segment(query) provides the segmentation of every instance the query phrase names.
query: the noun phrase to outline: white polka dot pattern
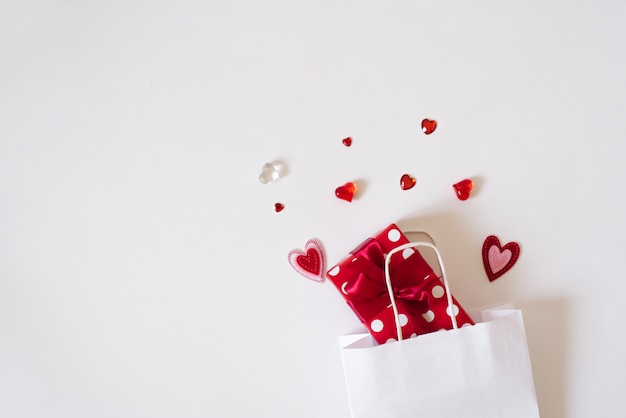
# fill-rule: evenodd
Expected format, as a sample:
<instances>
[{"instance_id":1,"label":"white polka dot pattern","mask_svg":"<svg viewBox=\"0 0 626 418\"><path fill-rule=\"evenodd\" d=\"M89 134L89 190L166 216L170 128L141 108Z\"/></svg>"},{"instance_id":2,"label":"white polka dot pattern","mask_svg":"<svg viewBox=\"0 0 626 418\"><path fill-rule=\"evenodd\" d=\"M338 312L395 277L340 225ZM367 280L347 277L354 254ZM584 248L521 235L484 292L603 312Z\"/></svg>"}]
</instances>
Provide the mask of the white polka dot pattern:
<instances>
[{"instance_id":1,"label":"white polka dot pattern","mask_svg":"<svg viewBox=\"0 0 626 418\"><path fill-rule=\"evenodd\" d=\"M348 293L345 288L348 284L348 282L344 282L341 287L341 290L343 294L348 295Z\"/></svg>"},{"instance_id":2,"label":"white polka dot pattern","mask_svg":"<svg viewBox=\"0 0 626 418\"><path fill-rule=\"evenodd\" d=\"M432 295L436 298L441 298L445 293L445 291L443 287L439 285L437 285L432 288Z\"/></svg>"},{"instance_id":3,"label":"white polka dot pattern","mask_svg":"<svg viewBox=\"0 0 626 418\"><path fill-rule=\"evenodd\" d=\"M408 319L407 315L403 314L399 314L399 320L401 327L403 327L408 324Z\"/></svg>"},{"instance_id":4,"label":"white polka dot pattern","mask_svg":"<svg viewBox=\"0 0 626 418\"><path fill-rule=\"evenodd\" d=\"M377 319L376 319L372 321L370 325L371 329L375 332L379 332L383 330L384 326L383 322L381 320Z\"/></svg>"},{"instance_id":5,"label":"white polka dot pattern","mask_svg":"<svg viewBox=\"0 0 626 418\"><path fill-rule=\"evenodd\" d=\"M407 248L402 251L402 255L403 259L407 259L416 252L415 251L415 250L411 248Z\"/></svg>"},{"instance_id":6,"label":"white polka dot pattern","mask_svg":"<svg viewBox=\"0 0 626 418\"><path fill-rule=\"evenodd\" d=\"M454 316L457 316L459 312L459 309L457 305L453 305L453 308ZM448 316L452 316L450 312L450 306L446 307L446 313Z\"/></svg>"},{"instance_id":7,"label":"white polka dot pattern","mask_svg":"<svg viewBox=\"0 0 626 418\"><path fill-rule=\"evenodd\" d=\"M340 268L337 264L337 266L333 267L327 274L331 276L336 276L338 275L340 271Z\"/></svg>"},{"instance_id":8,"label":"white polka dot pattern","mask_svg":"<svg viewBox=\"0 0 626 418\"><path fill-rule=\"evenodd\" d=\"M427 322L431 322L434 320L435 316L434 312L430 310L427 311L427 312L422 315L422 316Z\"/></svg>"},{"instance_id":9,"label":"white polka dot pattern","mask_svg":"<svg viewBox=\"0 0 626 418\"><path fill-rule=\"evenodd\" d=\"M388 239L392 242L396 242L401 238L401 234L399 230L395 229L390 229L387 235Z\"/></svg>"}]
</instances>

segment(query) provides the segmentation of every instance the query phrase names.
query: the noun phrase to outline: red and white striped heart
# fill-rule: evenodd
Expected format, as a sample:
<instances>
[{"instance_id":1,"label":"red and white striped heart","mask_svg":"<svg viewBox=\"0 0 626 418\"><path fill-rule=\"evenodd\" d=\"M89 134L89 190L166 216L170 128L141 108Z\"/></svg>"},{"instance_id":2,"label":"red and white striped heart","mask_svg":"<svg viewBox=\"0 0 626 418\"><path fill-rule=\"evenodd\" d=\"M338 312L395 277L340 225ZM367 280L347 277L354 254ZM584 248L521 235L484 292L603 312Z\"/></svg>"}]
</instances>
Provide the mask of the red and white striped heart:
<instances>
[{"instance_id":1,"label":"red and white striped heart","mask_svg":"<svg viewBox=\"0 0 626 418\"><path fill-rule=\"evenodd\" d=\"M304 250L296 249L291 250L288 254L288 260L290 264L298 273L311 280L322 284L325 280L324 272L325 268L325 260L324 249L320 241L316 239L309 239L305 245Z\"/></svg>"},{"instance_id":2,"label":"red and white striped heart","mask_svg":"<svg viewBox=\"0 0 626 418\"><path fill-rule=\"evenodd\" d=\"M510 270L516 262L520 253L520 247L518 243L514 242L510 242L502 246L499 240L496 236L490 235L485 239L482 250L483 263L488 279L492 282Z\"/></svg>"}]
</instances>

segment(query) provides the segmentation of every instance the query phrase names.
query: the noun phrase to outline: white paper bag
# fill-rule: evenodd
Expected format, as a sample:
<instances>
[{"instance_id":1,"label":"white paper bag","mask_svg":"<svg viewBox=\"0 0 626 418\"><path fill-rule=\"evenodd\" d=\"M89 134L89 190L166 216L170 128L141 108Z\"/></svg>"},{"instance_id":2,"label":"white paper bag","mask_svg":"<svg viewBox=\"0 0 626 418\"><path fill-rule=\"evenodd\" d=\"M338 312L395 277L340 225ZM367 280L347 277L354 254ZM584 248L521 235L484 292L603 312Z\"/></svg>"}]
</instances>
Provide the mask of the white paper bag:
<instances>
[{"instance_id":1,"label":"white paper bag","mask_svg":"<svg viewBox=\"0 0 626 418\"><path fill-rule=\"evenodd\" d=\"M497 310L486 312L485 322L457 329L426 334L410 339L377 346L369 334L363 334L340 337L340 343L353 418L462 418L535 418L539 415L521 310Z\"/></svg>"},{"instance_id":2,"label":"white paper bag","mask_svg":"<svg viewBox=\"0 0 626 418\"><path fill-rule=\"evenodd\" d=\"M432 243L412 242L393 249L386 256L385 276L396 321L398 341L377 345L369 333L339 337L351 409L354 418L539 418L532 372L521 311L513 309L496 309L483 312L483 322L470 326L458 328L454 315L450 316L454 329L425 334L402 341L401 324L395 304L388 264L392 255L409 247L426 246L434 250L441 268L443 282L448 295L448 307L452 308L449 286L440 253Z\"/></svg>"}]
</instances>

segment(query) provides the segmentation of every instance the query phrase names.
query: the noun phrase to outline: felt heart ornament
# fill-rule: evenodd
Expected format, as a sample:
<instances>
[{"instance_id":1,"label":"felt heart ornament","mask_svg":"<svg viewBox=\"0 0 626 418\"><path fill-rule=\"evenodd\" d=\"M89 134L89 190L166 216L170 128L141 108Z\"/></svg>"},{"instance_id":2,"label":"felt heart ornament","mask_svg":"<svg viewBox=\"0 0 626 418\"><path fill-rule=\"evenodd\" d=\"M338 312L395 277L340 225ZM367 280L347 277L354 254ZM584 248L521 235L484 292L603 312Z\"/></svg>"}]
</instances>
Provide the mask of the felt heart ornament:
<instances>
[{"instance_id":1,"label":"felt heart ornament","mask_svg":"<svg viewBox=\"0 0 626 418\"><path fill-rule=\"evenodd\" d=\"M492 282L500 277L511 269L517 261L520 253L520 247L518 243L514 242L510 242L502 246L498 238L494 235L490 235L484 241L482 249L482 255L485 271L490 282Z\"/></svg>"},{"instance_id":2,"label":"felt heart ornament","mask_svg":"<svg viewBox=\"0 0 626 418\"><path fill-rule=\"evenodd\" d=\"M325 268L325 255L324 249L320 241L316 239L309 239L305 245L304 250L296 249L291 250L288 254L288 260L290 265L301 275L311 280L322 284L325 280L324 272Z\"/></svg>"}]
</instances>

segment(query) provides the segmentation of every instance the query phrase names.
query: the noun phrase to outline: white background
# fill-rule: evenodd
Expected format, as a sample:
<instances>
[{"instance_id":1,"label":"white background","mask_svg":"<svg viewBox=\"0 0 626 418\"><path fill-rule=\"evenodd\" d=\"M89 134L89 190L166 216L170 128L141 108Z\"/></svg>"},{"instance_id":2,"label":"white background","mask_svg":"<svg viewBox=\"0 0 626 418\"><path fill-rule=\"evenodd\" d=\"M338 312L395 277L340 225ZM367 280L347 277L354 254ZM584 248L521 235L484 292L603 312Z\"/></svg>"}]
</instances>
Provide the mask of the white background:
<instances>
[{"instance_id":1,"label":"white background","mask_svg":"<svg viewBox=\"0 0 626 418\"><path fill-rule=\"evenodd\" d=\"M625 414L624 259L625 214L626 4L620 1L356 1L101 1L0 1L0 417L350 417L336 336L363 329L331 283L317 284L296 274L285 261L287 252L314 236L323 241L331 265L366 238L394 221L402 227L429 231L443 253L455 296L469 312L511 301L523 309L542 416L548 418L621 416ZM487 281L480 256L482 241L489 234L520 243L523 251L515 268L494 283ZM289 171L280 181L264 186L257 179L266 161L282 161ZM470 200L461 203L450 185L469 176L477 184ZM335 187L356 180L360 190L351 204L334 197ZM421 119L435 118L440 125L430 137L420 132ZM406 192L398 187L402 173L415 175L418 185ZM348 135L355 141L349 149L340 143ZM286 204L283 212L274 213L274 202Z\"/></svg>"}]
</instances>

